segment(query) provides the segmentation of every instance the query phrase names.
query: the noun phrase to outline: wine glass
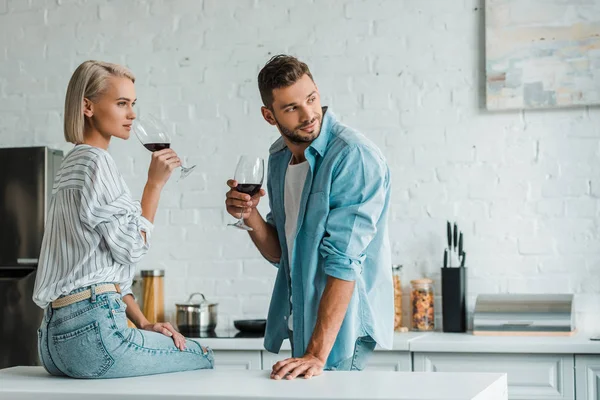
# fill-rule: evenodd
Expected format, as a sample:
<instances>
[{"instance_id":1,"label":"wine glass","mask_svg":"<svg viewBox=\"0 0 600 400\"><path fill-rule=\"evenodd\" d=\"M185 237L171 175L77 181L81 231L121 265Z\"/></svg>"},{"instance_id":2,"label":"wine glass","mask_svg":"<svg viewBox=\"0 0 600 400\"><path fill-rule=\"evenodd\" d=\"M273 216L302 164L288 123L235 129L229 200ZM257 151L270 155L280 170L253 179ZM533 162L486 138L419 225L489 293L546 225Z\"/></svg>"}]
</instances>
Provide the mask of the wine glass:
<instances>
[{"instance_id":1,"label":"wine glass","mask_svg":"<svg viewBox=\"0 0 600 400\"><path fill-rule=\"evenodd\" d=\"M165 126L161 121L149 114L142 117L139 117L134 120L132 124L132 129L145 148L152 152L170 148L171 142L171 136ZM185 167L182 161L180 179L183 179L189 175L197 166Z\"/></svg>"},{"instance_id":2,"label":"wine glass","mask_svg":"<svg viewBox=\"0 0 600 400\"><path fill-rule=\"evenodd\" d=\"M234 178L237 182L237 187L234 188L236 191L253 196L260 191L264 177L264 161L262 158L249 156L244 155L240 157L235 171ZM235 223L228 224L228 226L233 226L246 231L252 231L253 229L245 224L243 220L243 214L245 209L243 207L239 220Z\"/></svg>"}]
</instances>

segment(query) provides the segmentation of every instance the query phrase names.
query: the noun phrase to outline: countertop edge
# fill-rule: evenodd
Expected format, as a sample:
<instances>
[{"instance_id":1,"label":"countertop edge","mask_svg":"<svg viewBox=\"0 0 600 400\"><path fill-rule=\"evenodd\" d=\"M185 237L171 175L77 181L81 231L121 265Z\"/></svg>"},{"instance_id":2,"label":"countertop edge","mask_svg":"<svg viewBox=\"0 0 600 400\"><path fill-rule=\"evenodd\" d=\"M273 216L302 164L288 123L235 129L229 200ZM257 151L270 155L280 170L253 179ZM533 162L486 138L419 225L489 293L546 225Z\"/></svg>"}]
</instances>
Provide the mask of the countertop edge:
<instances>
[{"instance_id":1,"label":"countertop edge","mask_svg":"<svg viewBox=\"0 0 600 400\"><path fill-rule=\"evenodd\" d=\"M590 334L580 333L571 337L539 337L535 338L514 336L510 337L497 336L487 337L475 336L468 332L463 334L436 332L411 332L395 334L392 349L384 349L377 345L376 351L414 352L431 353L435 352L452 353L503 353L526 354L600 354L600 341L589 341ZM266 351L263 342L264 338L189 338L216 351ZM287 351L292 350L287 340L282 343L281 351Z\"/></svg>"}]
</instances>

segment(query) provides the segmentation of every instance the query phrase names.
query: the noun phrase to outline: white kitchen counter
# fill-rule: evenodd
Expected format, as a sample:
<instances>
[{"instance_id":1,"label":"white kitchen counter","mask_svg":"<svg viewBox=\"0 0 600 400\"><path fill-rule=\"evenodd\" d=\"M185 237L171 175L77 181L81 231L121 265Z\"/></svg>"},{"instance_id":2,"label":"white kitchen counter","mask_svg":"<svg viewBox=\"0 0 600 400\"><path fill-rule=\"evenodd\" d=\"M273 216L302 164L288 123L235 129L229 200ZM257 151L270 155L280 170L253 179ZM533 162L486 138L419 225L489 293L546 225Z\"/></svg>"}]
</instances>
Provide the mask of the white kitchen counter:
<instances>
[{"instance_id":1,"label":"white kitchen counter","mask_svg":"<svg viewBox=\"0 0 600 400\"><path fill-rule=\"evenodd\" d=\"M263 343L265 338L228 338L191 338L194 340L215 350L265 350ZM397 351L409 351L409 344L412 340L424 335L423 333L415 332L408 332L404 333L396 333L394 337L393 346L392 350ZM291 350L290 345L288 340L284 340L281 350Z\"/></svg>"},{"instance_id":2,"label":"white kitchen counter","mask_svg":"<svg viewBox=\"0 0 600 400\"><path fill-rule=\"evenodd\" d=\"M540 336L536 337L526 336L476 336L469 333L452 333L432 332L410 341L410 352L446 352L469 353L522 353L569 354L600 354L600 341L590 341L590 334L579 333L572 336L558 337Z\"/></svg>"},{"instance_id":3,"label":"white kitchen counter","mask_svg":"<svg viewBox=\"0 0 600 400\"><path fill-rule=\"evenodd\" d=\"M276 381L269 379L269 371L229 371L205 370L131 378L104 380L81 380L49 376L41 367L16 367L0 370L0 399L22 400L42 398L46 400L103 400L107 398L136 399L183 398L188 399L217 400L319 399L326 400L349 399L374 400L378 399L445 400L507 400L507 379L505 374L491 373L410 373L376 371L350 372L326 372L322 375L308 380L301 379Z\"/></svg>"},{"instance_id":4,"label":"white kitchen counter","mask_svg":"<svg viewBox=\"0 0 600 400\"><path fill-rule=\"evenodd\" d=\"M564 354L600 354L600 341L589 341L591 334L579 333L570 337L536 337L514 336L509 337L503 336L475 336L470 333L454 333L432 332L425 333L415 332L395 333L392 351L431 352L511 353L541 353ZM196 340L214 350L264 350L263 338L201 338ZM290 350L289 341L285 340L282 346L282 350Z\"/></svg>"}]
</instances>

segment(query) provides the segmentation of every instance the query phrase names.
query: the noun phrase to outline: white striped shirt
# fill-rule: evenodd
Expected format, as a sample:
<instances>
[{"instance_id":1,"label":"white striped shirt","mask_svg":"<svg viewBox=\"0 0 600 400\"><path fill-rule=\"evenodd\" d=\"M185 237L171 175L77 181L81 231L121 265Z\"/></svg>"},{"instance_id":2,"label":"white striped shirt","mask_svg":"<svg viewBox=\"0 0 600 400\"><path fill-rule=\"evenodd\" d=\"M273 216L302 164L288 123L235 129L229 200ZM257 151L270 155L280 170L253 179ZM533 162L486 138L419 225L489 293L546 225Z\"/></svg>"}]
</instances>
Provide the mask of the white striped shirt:
<instances>
[{"instance_id":1,"label":"white striped shirt","mask_svg":"<svg viewBox=\"0 0 600 400\"><path fill-rule=\"evenodd\" d=\"M109 153L102 149L87 145L77 145L64 159L56 177L48 213L33 296L34 303L43 308L59 297L79 288L103 282L119 283L123 296L130 293L136 264L148 251L153 225L141 215L141 203L132 200L129 190ZM146 242L142 236L141 231L146 232Z\"/></svg>"}]
</instances>

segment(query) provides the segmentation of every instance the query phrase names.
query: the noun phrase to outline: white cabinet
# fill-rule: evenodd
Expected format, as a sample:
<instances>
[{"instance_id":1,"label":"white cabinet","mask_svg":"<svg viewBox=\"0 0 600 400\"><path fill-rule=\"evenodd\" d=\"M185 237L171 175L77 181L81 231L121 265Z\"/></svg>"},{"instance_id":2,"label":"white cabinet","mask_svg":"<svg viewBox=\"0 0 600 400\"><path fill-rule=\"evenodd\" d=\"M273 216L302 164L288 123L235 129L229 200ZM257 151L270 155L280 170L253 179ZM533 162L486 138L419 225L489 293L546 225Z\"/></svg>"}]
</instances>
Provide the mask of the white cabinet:
<instances>
[{"instance_id":1,"label":"white cabinet","mask_svg":"<svg viewBox=\"0 0 600 400\"><path fill-rule=\"evenodd\" d=\"M376 350L371 357L365 370L395 371L404 372L408 372L412 371L412 366L411 357L409 352L391 351L378 351Z\"/></svg>"},{"instance_id":2,"label":"white cabinet","mask_svg":"<svg viewBox=\"0 0 600 400\"><path fill-rule=\"evenodd\" d=\"M575 355L575 376L577 400L600 400L600 355Z\"/></svg>"},{"instance_id":3,"label":"white cabinet","mask_svg":"<svg viewBox=\"0 0 600 400\"><path fill-rule=\"evenodd\" d=\"M397 371L410 372L412 369L410 353L397 351L378 351L376 350L368 361L366 370ZM278 354L262 351L262 368L265 369L270 370L275 363L286 358L291 357L291 351L282 351Z\"/></svg>"},{"instance_id":4,"label":"white cabinet","mask_svg":"<svg viewBox=\"0 0 600 400\"><path fill-rule=\"evenodd\" d=\"M279 361L287 358L291 357L291 351L281 351L277 354L266 351L262 351L262 370L271 370L273 365Z\"/></svg>"},{"instance_id":5,"label":"white cabinet","mask_svg":"<svg viewBox=\"0 0 600 400\"><path fill-rule=\"evenodd\" d=\"M252 351L228 350L214 350L215 369L244 370L261 370L261 351L256 350Z\"/></svg>"},{"instance_id":6,"label":"white cabinet","mask_svg":"<svg viewBox=\"0 0 600 400\"><path fill-rule=\"evenodd\" d=\"M574 381L574 356L567 354L509 354L487 353L414 353L414 371L425 372L507 372L509 400L558 399L571 400L575 398Z\"/></svg>"}]
</instances>

